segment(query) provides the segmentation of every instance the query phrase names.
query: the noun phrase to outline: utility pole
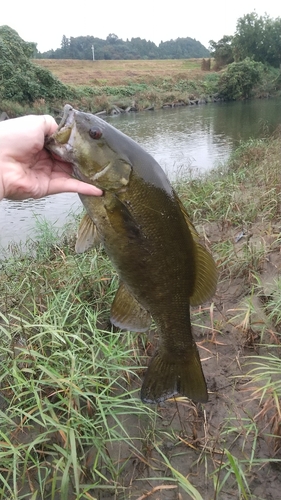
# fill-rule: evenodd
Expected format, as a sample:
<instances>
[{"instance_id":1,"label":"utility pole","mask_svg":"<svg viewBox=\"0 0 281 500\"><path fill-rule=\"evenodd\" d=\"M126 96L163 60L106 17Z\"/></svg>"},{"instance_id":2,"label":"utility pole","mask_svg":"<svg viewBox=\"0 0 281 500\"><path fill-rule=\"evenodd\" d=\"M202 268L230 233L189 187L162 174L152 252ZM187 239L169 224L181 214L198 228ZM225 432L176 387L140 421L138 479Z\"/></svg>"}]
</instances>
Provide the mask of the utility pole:
<instances>
[{"instance_id":1,"label":"utility pole","mask_svg":"<svg viewBox=\"0 0 281 500\"><path fill-rule=\"evenodd\" d=\"M91 48L92 49L93 61L95 61L94 47L94 45L92 45Z\"/></svg>"}]
</instances>

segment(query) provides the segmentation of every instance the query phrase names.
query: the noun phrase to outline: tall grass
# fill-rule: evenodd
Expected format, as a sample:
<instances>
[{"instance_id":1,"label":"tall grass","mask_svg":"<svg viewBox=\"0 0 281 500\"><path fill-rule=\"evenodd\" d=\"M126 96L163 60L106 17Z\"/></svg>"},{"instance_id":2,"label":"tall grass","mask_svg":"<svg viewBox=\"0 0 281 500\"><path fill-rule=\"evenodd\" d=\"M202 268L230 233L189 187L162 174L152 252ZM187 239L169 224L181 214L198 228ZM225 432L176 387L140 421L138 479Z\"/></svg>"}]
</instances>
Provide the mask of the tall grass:
<instances>
[{"instance_id":1,"label":"tall grass","mask_svg":"<svg viewBox=\"0 0 281 500\"><path fill-rule=\"evenodd\" d=\"M241 353L229 362L241 366L240 375L227 380L225 389L209 384L211 404L203 407L180 397L154 408L143 405L139 399L139 390L147 355L156 342L151 336L119 331L109 325L109 309L118 285L117 276L102 249L91 251L84 255L75 256L73 239L65 236L60 242L48 222L39 223L37 239L28 254L15 251L1 263L0 278L0 498L20 500L96 499L143 500L149 498L223 500L230 498L266 500L256 492L255 478L268 476L278 487L279 483L272 472L272 467L280 467L281 392L280 375L280 279L274 277L268 284L265 272L269 262L273 265L277 260L280 238L276 229L280 220L279 182L280 172L280 140L276 138L241 145L227 167L206 178L184 181L176 186L203 239L216 258L220 272L218 294L212 303L192 310L193 327L197 334L204 369L217 358L226 341L227 332L231 327ZM238 405L235 399L237 383L245 395ZM233 291L226 306L225 291L232 287Z\"/></svg>"},{"instance_id":2,"label":"tall grass","mask_svg":"<svg viewBox=\"0 0 281 500\"><path fill-rule=\"evenodd\" d=\"M281 462L281 418L280 403L281 399L280 300L280 193L281 178L280 129L275 137L249 141L240 145L233 154L226 168L222 166L208 178L191 179L188 191L181 182L177 187L196 226L200 228L206 244L211 246L219 267L220 277L217 306L222 312L220 321L213 332L212 339L219 344L224 342L217 334L229 325L240 334L241 350L251 348L255 352L238 360L243 372L238 379L245 391L245 402L241 409L234 406L228 417L224 418L219 434L218 443L222 454L220 462L209 475L214 479L213 499L225 498L231 484L236 484L237 498L266 500L268 496L261 497L253 495L252 478L254 472L272 466L279 470ZM238 296L231 296L231 309L224 312L224 294L231 286ZM267 452L261 455L260 450L262 440L266 442ZM197 322L202 318L203 309L199 314Z\"/></svg>"},{"instance_id":3,"label":"tall grass","mask_svg":"<svg viewBox=\"0 0 281 500\"><path fill-rule=\"evenodd\" d=\"M97 489L114 491L126 489L119 478L121 472L136 453L140 453L141 420L150 417L153 412L140 404L138 397L141 360L136 354L137 338L129 333L111 331L108 322L108 307L118 283L109 263L102 253L97 264L97 255L78 257L68 254L60 247L39 247L36 259L26 256L3 263L2 276L6 277L1 302L1 354L0 381L3 398L0 416L1 498L24 498L32 494L34 498L78 498L85 498ZM120 442L127 447L127 454L118 460ZM127 419L131 422L128 430Z\"/></svg>"}]
</instances>

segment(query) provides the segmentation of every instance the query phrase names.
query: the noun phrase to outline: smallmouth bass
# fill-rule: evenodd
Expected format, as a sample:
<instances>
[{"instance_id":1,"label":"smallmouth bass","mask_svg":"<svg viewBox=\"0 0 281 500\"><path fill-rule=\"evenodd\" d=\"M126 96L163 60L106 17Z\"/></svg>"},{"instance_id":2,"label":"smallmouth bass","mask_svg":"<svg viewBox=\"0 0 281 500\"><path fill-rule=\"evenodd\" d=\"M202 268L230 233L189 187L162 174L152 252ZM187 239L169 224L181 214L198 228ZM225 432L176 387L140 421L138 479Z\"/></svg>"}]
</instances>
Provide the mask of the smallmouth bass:
<instances>
[{"instance_id":1,"label":"smallmouth bass","mask_svg":"<svg viewBox=\"0 0 281 500\"><path fill-rule=\"evenodd\" d=\"M206 402L208 397L206 384L196 344L192 335L190 316L190 305L198 305L210 298L216 290L217 272L213 259L203 245L182 204L161 167L139 144L95 115L78 111L66 104L63 117L58 129L52 136L46 138L45 146L50 152L73 165L73 172L78 179L95 185L104 191L103 197L79 195L87 212L80 224L76 246L77 252L83 252L100 240L120 277L120 284L112 305L110 318L112 323L120 328L140 332L149 329L152 316L160 331L159 346L147 369L141 391L141 399L148 403L159 403L177 394L183 395L197 402Z\"/></svg>"}]
</instances>

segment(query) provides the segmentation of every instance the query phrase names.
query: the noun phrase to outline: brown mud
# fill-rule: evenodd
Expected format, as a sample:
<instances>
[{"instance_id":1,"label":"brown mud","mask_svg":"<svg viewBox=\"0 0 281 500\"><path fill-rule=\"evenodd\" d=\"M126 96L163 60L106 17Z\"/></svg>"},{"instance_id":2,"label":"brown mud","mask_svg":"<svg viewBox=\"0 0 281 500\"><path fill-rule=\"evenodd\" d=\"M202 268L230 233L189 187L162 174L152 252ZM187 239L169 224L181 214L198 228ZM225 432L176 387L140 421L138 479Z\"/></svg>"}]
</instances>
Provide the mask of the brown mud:
<instances>
[{"instance_id":1,"label":"brown mud","mask_svg":"<svg viewBox=\"0 0 281 500\"><path fill-rule=\"evenodd\" d=\"M132 453L123 474L123 485L127 487L127 493L117 494L114 498L138 500L185 500L194 498L180 486L180 477L177 484L173 481L171 467L189 481L198 491L204 500L238 500L242 498L261 500L280 499L281 483L281 473L280 426L280 416L276 426L276 416L269 396L260 404L260 393L253 394L255 389L246 376L253 355L268 353L260 344L261 340L274 344L279 341L269 332L266 339L260 337L261 325L266 323L265 297L272 293L275 280L281 272L280 246L274 232L266 236L263 223L257 223L252 226L250 235L246 235L236 243L237 230L230 229L222 232L214 223L204 228L211 244L231 238L238 254L245 250L245 245L262 246L265 251L260 266L260 274L264 289L263 299L253 296L258 314L252 318L252 323L246 319L245 299L252 292L249 283L252 268L248 268L249 275L225 276L222 271L214 303L192 310L194 335L198 346L209 391L209 401L206 405L194 404L183 398L178 398L159 405L157 409L158 415L155 425L156 440L146 436L146 448L140 449L140 455ZM225 470L224 465L227 461L226 450L242 463L249 491L245 497L238 491L237 478ZM120 462L127 459L130 450L113 447L112 452ZM127 429L140 425L132 416L125 423ZM142 425L140 432L144 445L147 431ZM114 497L101 493L100 499L108 500ZM220 484L225 480L223 488L216 487L216 480ZM169 458L169 466L165 462L163 455ZM155 336L150 339L155 348Z\"/></svg>"}]
</instances>

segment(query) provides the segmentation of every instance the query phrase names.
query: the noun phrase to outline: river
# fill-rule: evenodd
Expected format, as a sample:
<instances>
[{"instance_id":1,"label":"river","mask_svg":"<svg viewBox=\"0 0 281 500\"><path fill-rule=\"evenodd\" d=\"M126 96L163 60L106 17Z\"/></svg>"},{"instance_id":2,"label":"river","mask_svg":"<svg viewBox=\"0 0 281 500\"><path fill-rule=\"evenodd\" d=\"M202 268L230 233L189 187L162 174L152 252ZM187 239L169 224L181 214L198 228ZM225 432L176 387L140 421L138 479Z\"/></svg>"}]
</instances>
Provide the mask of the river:
<instances>
[{"instance_id":1,"label":"river","mask_svg":"<svg viewBox=\"0 0 281 500\"><path fill-rule=\"evenodd\" d=\"M273 131L281 122L281 98L276 99L256 100L242 102L218 103L203 105L162 109L164 110L124 114L106 118L110 123L141 144L160 164L172 181L180 175L188 178L197 176L214 168L227 160L232 150L242 141L252 138L261 137ZM1 227L0 242L0 247L7 248L14 243L23 243L28 239L36 239L36 229L38 222L45 219L51 223L57 232L69 219L69 213L73 214L81 212L81 203L77 194L66 193L37 200L27 200L20 202L5 200L0 201L0 223Z\"/></svg>"}]
</instances>

